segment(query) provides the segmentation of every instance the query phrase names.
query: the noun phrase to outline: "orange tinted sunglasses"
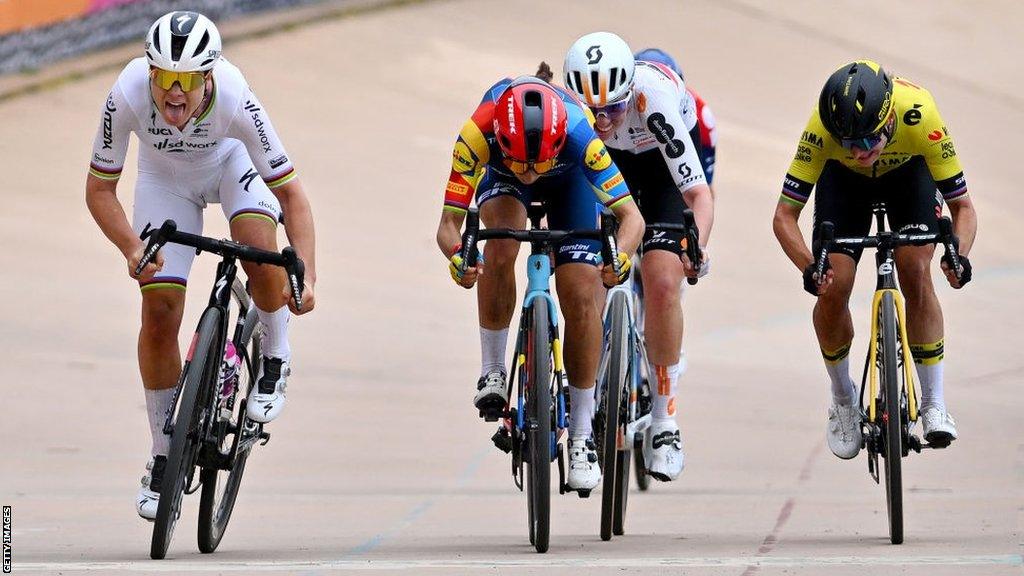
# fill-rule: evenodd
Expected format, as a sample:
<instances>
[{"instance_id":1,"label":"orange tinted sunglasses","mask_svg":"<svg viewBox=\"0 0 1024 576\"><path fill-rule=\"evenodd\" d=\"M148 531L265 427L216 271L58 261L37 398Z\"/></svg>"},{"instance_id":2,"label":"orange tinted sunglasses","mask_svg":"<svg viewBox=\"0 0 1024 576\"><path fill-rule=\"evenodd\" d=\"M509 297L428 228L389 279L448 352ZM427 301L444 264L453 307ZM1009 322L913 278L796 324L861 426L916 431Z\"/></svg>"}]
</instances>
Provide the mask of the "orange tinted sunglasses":
<instances>
[{"instance_id":1,"label":"orange tinted sunglasses","mask_svg":"<svg viewBox=\"0 0 1024 576\"><path fill-rule=\"evenodd\" d=\"M557 163L557 157L544 161L522 162L506 157L503 160L504 165L512 172L517 175L523 175L532 169L536 174L544 174L551 171Z\"/></svg>"}]
</instances>

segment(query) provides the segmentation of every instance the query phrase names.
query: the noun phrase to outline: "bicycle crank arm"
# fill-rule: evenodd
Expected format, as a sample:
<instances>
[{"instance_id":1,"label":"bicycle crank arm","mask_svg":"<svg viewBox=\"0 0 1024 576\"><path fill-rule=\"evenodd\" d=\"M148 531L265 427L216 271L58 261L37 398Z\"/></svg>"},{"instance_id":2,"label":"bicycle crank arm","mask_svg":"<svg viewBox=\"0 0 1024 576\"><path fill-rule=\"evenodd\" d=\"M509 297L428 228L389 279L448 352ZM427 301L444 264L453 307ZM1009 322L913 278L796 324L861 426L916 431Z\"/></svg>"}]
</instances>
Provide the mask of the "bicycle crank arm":
<instances>
[{"instance_id":1,"label":"bicycle crank arm","mask_svg":"<svg viewBox=\"0 0 1024 576\"><path fill-rule=\"evenodd\" d=\"M625 439L632 439L632 442L628 441L625 444L624 450L632 450L632 444L636 441L638 437L650 427L652 418L651 414L646 414L638 419L626 424Z\"/></svg>"}]
</instances>

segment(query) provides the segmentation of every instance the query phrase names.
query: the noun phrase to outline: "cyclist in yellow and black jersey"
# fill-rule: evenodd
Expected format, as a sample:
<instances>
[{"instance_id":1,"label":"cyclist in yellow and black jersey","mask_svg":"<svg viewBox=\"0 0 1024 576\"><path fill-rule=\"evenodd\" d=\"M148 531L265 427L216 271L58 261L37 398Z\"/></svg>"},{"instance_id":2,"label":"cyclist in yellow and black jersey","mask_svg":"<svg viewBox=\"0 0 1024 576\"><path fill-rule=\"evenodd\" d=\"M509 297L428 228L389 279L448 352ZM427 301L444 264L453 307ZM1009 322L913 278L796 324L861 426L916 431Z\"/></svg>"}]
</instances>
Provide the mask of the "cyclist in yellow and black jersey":
<instances>
[{"instance_id":1,"label":"cyclist in yellow and black jersey","mask_svg":"<svg viewBox=\"0 0 1024 576\"><path fill-rule=\"evenodd\" d=\"M814 326L831 382L833 401L826 432L831 450L841 458L854 458L862 445L856 387L849 373L849 352L854 333L848 303L861 250L833 248L825 278L818 279L813 270L813 257L798 227L798 217L814 188L818 189L814 213L815 233L819 222L833 221L837 237L866 235L870 231L873 202L885 201L890 227L897 232L935 232L945 204L950 209L965 269L959 281L944 260L941 265L951 286L959 289L971 279L970 251L977 228L976 216L952 139L929 91L905 79L888 75L876 62L861 60L845 65L830 76L800 140L774 215L774 230L785 253L803 273L804 288L818 297L813 314ZM934 246L897 248L895 254L898 277L906 299L908 319L907 332L922 388L922 417L927 441L956 439L955 421L947 413L943 391L943 316L929 275Z\"/></svg>"}]
</instances>

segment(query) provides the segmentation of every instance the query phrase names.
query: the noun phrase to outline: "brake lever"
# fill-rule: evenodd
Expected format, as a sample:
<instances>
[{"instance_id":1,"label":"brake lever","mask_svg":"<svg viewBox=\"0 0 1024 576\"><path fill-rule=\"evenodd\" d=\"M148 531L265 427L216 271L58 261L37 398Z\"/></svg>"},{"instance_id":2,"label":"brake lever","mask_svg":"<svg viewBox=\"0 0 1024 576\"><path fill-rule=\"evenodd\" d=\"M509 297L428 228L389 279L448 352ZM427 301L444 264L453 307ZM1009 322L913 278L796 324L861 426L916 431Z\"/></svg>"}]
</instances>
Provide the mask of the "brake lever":
<instances>
[{"instance_id":1,"label":"brake lever","mask_svg":"<svg viewBox=\"0 0 1024 576\"><path fill-rule=\"evenodd\" d=\"M685 209L683 213L684 224L686 227L686 237L687 241L686 252L687 257L690 261L693 268L699 272L703 264L703 259L701 251L699 247L699 232L696 227L693 213L691 209ZM687 277L687 283L690 285L696 285L699 279L696 277Z\"/></svg>"},{"instance_id":2,"label":"brake lever","mask_svg":"<svg viewBox=\"0 0 1024 576\"><path fill-rule=\"evenodd\" d=\"M815 256L815 272L819 287L824 280L824 276L829 263L828 258L828 252L834 239L834 223L827 221L821 223L819 228L820 232L819 236L821 243L818 252Z\"/></svg>"},{"instance_id":3,"label":"brake lever","mask_svg":"<svg viewBox=\"0 0 1024 576\"><path fill-rule=\"evenodd\" d=\"M149 263L153 260L158 252L166 242L166 238L176 231L176 223L172 220L166 220L159 229L155 229L148 223L140 235L140 239L146 240L148 236L148 244L139 263L135 269L134 274L137 278Z\"/></svg>"},{"instance_id":4,"label":"brake lever","mask_svg":"<svg viewBox=\"0 0 1024 576\"><path fill-rule=\"evenodd\" d=\"M288 277L289 283L296 306L296 310L301 311L303 306L302 300L302 296L304 289L304 262L299 258L293 248L289 246L282 249L282 255L285 261L285 266Z\"/></svg>"}]
</instances>

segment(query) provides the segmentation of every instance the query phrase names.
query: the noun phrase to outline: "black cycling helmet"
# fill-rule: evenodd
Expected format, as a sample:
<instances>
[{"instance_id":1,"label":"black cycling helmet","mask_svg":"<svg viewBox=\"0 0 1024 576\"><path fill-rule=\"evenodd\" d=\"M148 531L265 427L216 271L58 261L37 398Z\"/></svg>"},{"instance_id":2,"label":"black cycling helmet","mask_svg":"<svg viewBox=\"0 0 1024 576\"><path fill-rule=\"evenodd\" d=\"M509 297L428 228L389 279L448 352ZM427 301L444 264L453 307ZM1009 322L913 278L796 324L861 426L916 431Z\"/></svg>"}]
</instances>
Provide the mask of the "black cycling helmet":
<instances>
[{"instance_id":1,"label":"black cycling helmet","mask_svg":"<svg viewBox=\"0 0 1024 576\"><path fill-rule=\"evenodd\" d=\"M892 82L889 75L875 62L867 60L860 60L848 64L834 72L826 82L820 94L818 108L820 118L824 126L833 137L843 140L864 138L879 132L887 120L892 107Z\"/></svg>"}]
</instances>

